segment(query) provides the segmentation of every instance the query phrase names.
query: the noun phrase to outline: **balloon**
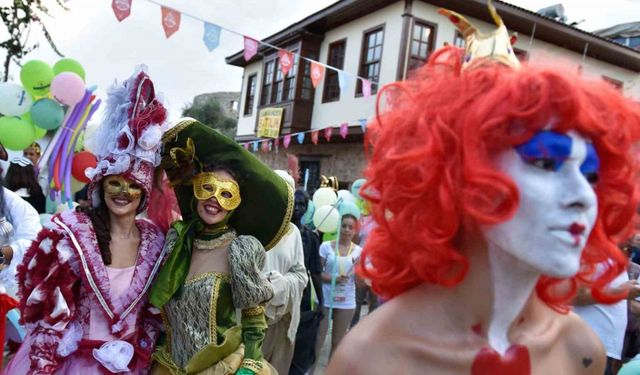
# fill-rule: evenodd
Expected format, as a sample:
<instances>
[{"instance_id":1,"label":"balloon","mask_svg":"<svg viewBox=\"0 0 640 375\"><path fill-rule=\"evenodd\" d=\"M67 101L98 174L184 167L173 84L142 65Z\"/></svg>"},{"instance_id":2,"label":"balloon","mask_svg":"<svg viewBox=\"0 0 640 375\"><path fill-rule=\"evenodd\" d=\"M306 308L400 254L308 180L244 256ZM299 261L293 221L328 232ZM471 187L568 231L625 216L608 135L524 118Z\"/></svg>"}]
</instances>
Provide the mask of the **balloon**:
<instances>
[{"instance_id":1,"label":"balloon","mask_svg":"<svg viewBox=\"0 0 640 375\"><path fill-rule=\"evenodd\" d=\"M360 178L362 179L358 179L352 183L351 190L351 194L358 199L363 199L360 195L360 190L362 186L366 183L366 179Z\"/></svg>"},{"instance_id":2,"label":"balloon","mask_svg":"<svg viewBox=\"0 0 640 375\"><path fill-rule=\"evenodd\" d=\"M17 151L21 151L30 145L35 139L35 131L33 125L18 117L0 117L0 142L6 149Z\"/></svg>"},{"instance_id":3,"label":"balloon","mask_svg":"<svg viewBox=\"0 0 640 375\"><path fill-rule=\"evenodd\" d=\"M80 182L89 183L90 179L85 176L85 170L88 168L95 168L97 165L97 160L95 156L91 153L87 151L83 151L76 153L73 157L71 173L74 178Z\"/></svg>"},{"instance_id":4,"label":"balloon","mask_svg":"<svg viewBox=\"0 0 640 375\"><path fill-rule=\"evenodd\" d=\"M54 77L53 69L45 62L38 60L32 60L23 65L20 74L20 79L25 90L35 97L42 97L49 93L51 84Z\"/></svg>"},{"instance_id":5,"label":"balloon","mask_svg":"<svg viewBox=\"0 0 640 375\"><path fill-rule=\"evenodd\" d=\"M307 226L313 229L315 228L313 224L313 216L315 212L315 205L311 199L308 203L307 209L305 213L302 217L301 220L302 224Z\"/></svg>"},{"instance_id":6,"label":"balloon","mask_svg":"<svg viewBox=\"0 0 640 375\"><path fill-rule=\"evenodd\" d=\"M64 72L56 75L51 84L51 92L56 100L61 103L71 106L81 101L85 94L85 85L81 77L74 73L70 72Z\"/></svg>"},{"instance_id":7,"label":"balloon","mask_svg":"<svg viewBox=\"0 0 640 375\"><path fill-rule=\"evenodd\" d=\"M21 86L15 83L5 82L0 84L0 113L6 116L20 116L29 111L33 103L30 94Z\"/></svg>"},{"instance_id":8,"label":"balloon","mask_svg":"<svg viewBox=\"0 0 640 375\"><path fill-rule=\"evenodd\" d=\"M53 67L53 71L56 76L63 72L71 72L77 74L84 82L85 78L85 71L81 64L75 60L70 58L65 58L58 61Z\"/></svg>"},{"instance_id":9,"label":"balloon","mask_svg":"<svg viewBox=\"0 0 640 375\"><path fill-rule=\"evenodd\" d=\"M316 207L321 207L327 205L332 205L336 203L337 199L336 193L332 189L327 187L323 187L316 190L313 196L313 201Z\"/></svg>"},{"instance_id":10,"label":"balloon","mask_svg":"<svg viewBox=\"0 0 640 375\"><path fill-rule=\"evenodd\" d=\"M54 100L46 98L42 98L35 102L31 110L31 117L33 124L40 128L50 130L57 129L62 123L64 116L64 111L61 105Z\"/></svg>"},{"instance_id":11,"label":"balloon","mask_svg":"<svg viewBox=\"0 0 640 375\"><path fill-rule=\"evenodd\" d=\"M630 361L624 365L622 367L618 373L618 375L636 375L640 374L640 360L635 360L635 359Z\"/></svg>"},{"instance_id":12,"label":"balloon","mask_svg":"<svg viewBox=\"0 0 640 375\"><path fill-rule=\"evenodd\" d=\"M337 194L339 196L338 197L342 198L343 202L350 202L355 203L355 198L351 192L347 190L339 190Z\"/></svg>"},{"instance_id":13,"label":"balloon","mask_svg":"<svg viewBox=\"0 0 640 375\"><path fill-rule=\"evenodd\" d=\"M337 230L340 219L340 215L337 209L330 205L325 205L318 208L317 209L313 217L313 222L317 229L323 232L333 232Z\"/></svg>"},{"instance_id":14,"label":"balloon","mask_svg":"<svg viewBox=\"0 0 640 375\"><path fill-rule=\"evenodd\" d=\"M27 112L21 116L21 119L26 122L32 125L34 129L35 135L34 140L38 140L46 135L47 131L46 129L42 129L38 127L33 124L30 112Z\"/></svg>"},{"instance_id":15,"label":"balloon","mask_svg":"<svg viewBox=\"0 0 640 375\"><path fill-rule=\"evenodd\" d=\"M361 214L360 209L358 208L354 202L347 201L343 201L338 207L339 212L341 216L347 215L351 215L355 217L357 221L358 219L359 221Z\"/></svg>"}]
</instances>

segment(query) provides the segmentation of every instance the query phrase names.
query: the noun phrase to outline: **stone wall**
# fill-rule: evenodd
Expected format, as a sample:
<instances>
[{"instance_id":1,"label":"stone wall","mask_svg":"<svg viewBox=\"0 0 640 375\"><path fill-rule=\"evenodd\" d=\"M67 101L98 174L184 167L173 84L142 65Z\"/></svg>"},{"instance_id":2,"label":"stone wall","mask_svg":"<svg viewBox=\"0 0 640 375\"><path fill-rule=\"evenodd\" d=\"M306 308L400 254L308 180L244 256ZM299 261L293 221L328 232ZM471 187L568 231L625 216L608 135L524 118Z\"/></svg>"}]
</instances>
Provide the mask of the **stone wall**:
<instances>
[{"instance_id":1,"label":"stone wall","mask_svg":"<svg viewBox=\"0 0 640 375\"><path fill-rule=\"evenodd\" d=\"M240 94L239 92L216 92L214 93L207 93L198 95L194 97L194 104L206 101L210 98L215 99L220 104L225 116L232 118L237 119L239 115L238 108L239 108Z\"/></svg>"},{"instance_id":2,"label":"stone wall","mask_svg":"<svg viewBox=\"0 0 640 375\"><path fill-rule=\"evenodd\" d=\"M362 142L350 143L321 144L317 145L309 144L297 145L295 139L293 139L288 149L284 149L281 144L277 151L273 149L269 152L265 153L261 151L254 153L258 158L274 169L280 169L287 170L287 153L291 153L297 156L301 163L307 161L319 161L320 167L320 174L327 176L336 176L342 185L353 182L355 180L362 177L366 161ZM300 184L304 183L301 176ZM304 170L300 173L304 176Z\"/></svg>"}]
</instances>

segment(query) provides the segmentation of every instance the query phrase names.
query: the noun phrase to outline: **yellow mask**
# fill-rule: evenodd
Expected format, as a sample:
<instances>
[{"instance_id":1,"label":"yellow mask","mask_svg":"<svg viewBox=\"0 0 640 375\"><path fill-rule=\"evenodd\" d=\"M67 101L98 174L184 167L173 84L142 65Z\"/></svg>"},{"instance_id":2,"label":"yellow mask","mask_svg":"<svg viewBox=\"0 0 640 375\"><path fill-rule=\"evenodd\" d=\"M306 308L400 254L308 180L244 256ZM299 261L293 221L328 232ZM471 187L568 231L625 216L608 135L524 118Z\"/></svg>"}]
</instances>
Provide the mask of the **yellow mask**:
<instances>
[{"instance_id":1,"label":"yellow mask","mask_svg":"<svg viewBox=\"0 0 640 375\"><path fill-rule=\"evenodd\" d=\"M240 189L238 184L234 181L220 179L217 174L210 172L203 172L196 175L193 180L194 195L199 200L207 200L213 197L217 199L218 203L224 210L231 211L238 207L241 202Z\"/></svg>"},{"instance_id":2,"label":"yellow mask","mask_svg":"<svg viewBox=\"0 0 640 375\"><path fill-rule=\"evenodd\" d=\"M104 178L103 185L104 193L114 197L123 193L127 194L133 199L138 199L143 193L143 188L139 183L125 179L124 177L117 175L112 175Z\"/></svg>"}]
</instances>

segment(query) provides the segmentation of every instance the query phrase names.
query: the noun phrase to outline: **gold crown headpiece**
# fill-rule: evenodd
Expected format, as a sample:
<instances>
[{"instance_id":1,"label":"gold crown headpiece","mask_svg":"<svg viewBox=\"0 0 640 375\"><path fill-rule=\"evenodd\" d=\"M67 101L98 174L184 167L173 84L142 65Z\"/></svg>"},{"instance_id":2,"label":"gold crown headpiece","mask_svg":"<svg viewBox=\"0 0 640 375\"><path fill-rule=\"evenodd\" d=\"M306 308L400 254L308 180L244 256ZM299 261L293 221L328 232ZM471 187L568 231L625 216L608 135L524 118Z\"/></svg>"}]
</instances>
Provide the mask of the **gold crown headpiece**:
<instances>
[{"instance_id":1,"label":"gold crown headpiece","mask_svg":"<svg viewBox=\"0 0 640 375\"><path fill-rule=\"evenodd\" d=\"M338 191L339 185L338 180L336 176L332 176L328 177L321 175L320 182L320 187L328 187L333 189L334 191Z\"/></svg>"},{"instance_id":2,"label":"gold crown headpiece","mask_svg":"<svg viewBox=\"0 0 640 375\"><path fill-rule=\"evenodd\" d=\"M36 142L34 142L27 147L28 148L33 148L35 152L37 155L41 155L41 146Z\"/></svg>"},{"instance_id":3,"label":"gold crown headpiece","mask_svg":"<svg viewBox=\"0 0 640 375\"><path fill-rule=\"evenodd\" d=\"M466 69L477 64L481 64L488 61L498 62L515 69L520 68L520 63L514 52L512 46L516 40L516 35L510 37L507 29L499 15L491 0L488 0L488 5L489 11L498 28L487 34L481 33L463 16L458 13L442 8L437 11L441 14L447 16L461 33L465 40L465 54L462 68Z\"/></svg>"}]
</instances>

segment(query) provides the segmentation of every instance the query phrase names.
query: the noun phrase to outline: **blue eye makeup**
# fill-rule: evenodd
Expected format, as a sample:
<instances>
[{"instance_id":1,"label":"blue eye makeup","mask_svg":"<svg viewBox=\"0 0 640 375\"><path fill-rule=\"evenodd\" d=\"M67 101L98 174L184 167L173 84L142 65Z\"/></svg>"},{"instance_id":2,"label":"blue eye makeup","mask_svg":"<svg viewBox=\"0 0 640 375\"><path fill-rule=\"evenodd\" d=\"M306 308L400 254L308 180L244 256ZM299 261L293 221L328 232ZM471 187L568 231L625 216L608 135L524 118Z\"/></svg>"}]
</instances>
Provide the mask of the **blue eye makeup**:
<instances>
[{"instance_id":1,"label":"blue eye makeup","mask_svg":"<svg viewBox=\"0 0 640 375\"><path fill-rule=\"evenodd\" d=\"M550 131L541 131L534 136L526 143L516 146L515 149L525 163L530 164L545 170L556 171L560 169L564 162L571 155L572 140L568 135L561 133Z\"/></svg>"},{"instance_id":2,"label":"blue eye makeup","mask_svg":"<svg viewBox=\"0 0 640 375\"><path fill-rule=\"evenodd\" d=\"M534 136L527 142L515 147L515 149L524 162L539 168L550 171L558 171L570 156L573 142L571 138L565 134L552 131L541 131ZM600 162L595 147L590 143L586 143L587 151L585 160L580 167L580 170L590 183L597 183L599 166Z\"/></svg>"}]
</instances>

